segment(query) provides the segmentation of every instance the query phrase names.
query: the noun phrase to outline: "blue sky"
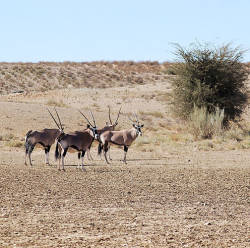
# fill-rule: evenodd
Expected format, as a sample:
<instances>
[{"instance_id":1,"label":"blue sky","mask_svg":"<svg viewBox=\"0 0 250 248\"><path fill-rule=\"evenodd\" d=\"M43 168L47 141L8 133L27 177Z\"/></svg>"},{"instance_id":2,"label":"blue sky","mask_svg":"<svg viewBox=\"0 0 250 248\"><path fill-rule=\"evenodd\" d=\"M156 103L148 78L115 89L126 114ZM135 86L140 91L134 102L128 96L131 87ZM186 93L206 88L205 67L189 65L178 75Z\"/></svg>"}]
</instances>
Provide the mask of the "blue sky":
<instances>
[{"instance_id":1,"label":"blue sky","mask_svg":"<svg viewBox=\"0 0 250 248\"><path fill-rule=\"evenodd\" d=\"M0 2L0 61L12 62L65 61L94 61L103 60L107 61L122 60L144 61L148 60L161 62L174 60L172 43L178 43L185 47L196 40L203 42L211 42L217 45L232 42L233 46L240 46L244 49L250 49L250 0L244 0L111 0L7 0ZM250 61L250 52L246 51L244 61Z\"/></svg>"}]
</instances>

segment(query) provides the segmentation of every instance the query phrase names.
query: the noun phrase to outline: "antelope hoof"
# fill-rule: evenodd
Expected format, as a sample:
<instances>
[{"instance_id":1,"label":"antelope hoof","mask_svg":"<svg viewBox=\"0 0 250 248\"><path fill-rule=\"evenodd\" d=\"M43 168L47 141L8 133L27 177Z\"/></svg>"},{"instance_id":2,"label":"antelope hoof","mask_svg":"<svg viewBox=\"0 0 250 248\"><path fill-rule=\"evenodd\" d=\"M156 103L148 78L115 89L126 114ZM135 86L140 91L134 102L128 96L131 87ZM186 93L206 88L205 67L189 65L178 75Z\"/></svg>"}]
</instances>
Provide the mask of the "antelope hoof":
<instances>
[{"instance_id":1,"label":"antelope hoof","mask_svg":"<svg viewBox=\"0 0 250 248\"><path fill-rule=\"evenodd\" d=\"M111 163L106 159L105 160L107 164L109 164Z\"/></svg>"}]
</instances>

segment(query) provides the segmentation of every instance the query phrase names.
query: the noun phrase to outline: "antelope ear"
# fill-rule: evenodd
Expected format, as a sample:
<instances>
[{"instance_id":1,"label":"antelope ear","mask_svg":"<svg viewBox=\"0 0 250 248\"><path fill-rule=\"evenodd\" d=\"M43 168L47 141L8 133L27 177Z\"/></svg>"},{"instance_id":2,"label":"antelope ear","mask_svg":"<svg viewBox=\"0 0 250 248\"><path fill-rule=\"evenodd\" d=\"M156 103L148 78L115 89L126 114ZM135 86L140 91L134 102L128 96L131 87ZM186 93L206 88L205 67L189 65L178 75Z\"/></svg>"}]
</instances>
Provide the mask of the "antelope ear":
<instances>
[{"instance_id":1,"label":"antelope ear","mask_svg":"<svg viewBox=\"0 0 250 248\"><path fill-rule=\"evenodd\" d=\"M144 127L144 123L143 125L142 123L141 128Z\"/></svg>"},{"instance_id":2,"label":"antelope ear","mask_svg":"<svg viewBox=\"0 0 250 248\"><path fill-rule=\"evenodd\" d=\"M133 127L136 128L136 126L137 125L133 124Z\"/></svg>"},{"instance_id":3,"label":"antelope ear","mask_svg":"<svg viewBox=\"0 0 250 248\"><path fill-rule=\"evenodd\" d=\"M90 126L91 125L87 124L87 128L90 128Z\"/></svg>"}]
</instances>

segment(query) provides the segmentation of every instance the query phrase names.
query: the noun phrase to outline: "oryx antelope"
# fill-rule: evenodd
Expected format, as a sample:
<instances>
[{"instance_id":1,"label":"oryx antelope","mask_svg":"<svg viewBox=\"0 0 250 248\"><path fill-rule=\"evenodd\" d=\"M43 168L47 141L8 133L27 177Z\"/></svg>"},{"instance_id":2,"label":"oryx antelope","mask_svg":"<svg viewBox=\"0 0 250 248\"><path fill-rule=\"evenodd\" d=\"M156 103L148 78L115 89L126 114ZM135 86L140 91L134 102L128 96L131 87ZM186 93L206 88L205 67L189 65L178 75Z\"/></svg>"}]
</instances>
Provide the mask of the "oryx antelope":
<instances>
[{"instance_id":1,"label":"oryx antelope","mask_svg":"<svg viewBox=\"0 0 250 248\"><path fill-rule=\"evenodd\" d=\"M35 131L29 130L26 135L25 138L25 165L27 165L27 164L26 160L28 155L30 165L32 166L31 158L31 154L36 145L40 145L44 148L45 152L45 162L48 166L49 164L49 152L51 147L54 143L56 138L63 132L63 128L57 125L59 129L46 129L48 128L39 131ZM50 114L52 113L48 110ZM57 115L59 114L56 111Z\"/></svg>"},{"instance_id":2,"label":"oryx antelope","mask_svg":"<svg viewBox=\"0 0 250 248\"><path fill-rule=\"evenodd\" d=\"M107 125L103 128L99 130L98 131L99 136L106 131L114 131L116 126L118 125L118 121L120 114L121 110L121 106L117 115L116 121L113 123L112 123L110 111L110 106L108 106L109 110L109 117L110 125L107 121L106 124ZM99 141L98 149L98 153L101 157L101 152L100 152L102 148L101 149L102 145ZM109 157L110 160L112 160L110 156L110 147L108 147Z\"/></svg>"},{"instance_id":3,"label":"oryx antelope","mask_svg":"<svg viewBox=\"0 0 250 248\"><path fill-rule=\"evenodd\" d=\"M55 158L59 160L58 165L58 169L60 170L62 164L62 168L64 171L64 158L66 155L69 148L70 148L77 151L80 156L78 154L78 158L82 157L82 162L81 166L84 171L83 157L84 159L85 152L89 149L91 145L94 140L99 138L95 121L93 114L91 113L93 121L93 126L84 114L80 111L79 111L89 124L88 124L86 129L81 131L76 131L68 133L61 133L59 137L56 138L57 144L56 142Z\"/></svg>"},{"instance_id":4,"label":"oryx antelope","mask_svg":"<svg viewBox=\"0 0 250 248\"><path fill-rule=\"evenodd\" d=\"M101 129L97 129L97 132L100 137L100 134L106 131L107 131L111 130L109 131L115 130L115 128L118 124L118 120L120 115L121 110L121 106L120 108L115 122L113 123L112 123L110 111L110 107L108 107L109 109L109 119L110 123L106 122L106 126L105 126ZM89 148L87 150L87 156L88 160L93 160L92 156L90 152L90 149L92 145L92 143L91 143ZM78 153L78 157L80 160L81 153ZM110 154L110 149L109 151L109 157L111 161ZM100 145L100 142L99 143Z\"/></svg>"},{"instance_id":5,"label":"oryx antelope","mask_svg":"<svg viewBox=\"0 0 250 248\"><path fill-rule=\"evenodd\" d=\"M113 144L124 147L124 157L123 161L126 165L126 157L129 146L133 143L138 136L138 135L142 135L142 133L141 129L144 125L139 123L137 116L135 114L136 120L137 121L133 121L130 117L129 119L133 122L132 127L132 128L128 130L114 131L106 131L100 135L100 140L101 144L100 148L98 151L100 154L103 148L104 152L104 156L107 163L109 164L106 154L109 148L110 144Z\"/></svg>"}]
</instances>

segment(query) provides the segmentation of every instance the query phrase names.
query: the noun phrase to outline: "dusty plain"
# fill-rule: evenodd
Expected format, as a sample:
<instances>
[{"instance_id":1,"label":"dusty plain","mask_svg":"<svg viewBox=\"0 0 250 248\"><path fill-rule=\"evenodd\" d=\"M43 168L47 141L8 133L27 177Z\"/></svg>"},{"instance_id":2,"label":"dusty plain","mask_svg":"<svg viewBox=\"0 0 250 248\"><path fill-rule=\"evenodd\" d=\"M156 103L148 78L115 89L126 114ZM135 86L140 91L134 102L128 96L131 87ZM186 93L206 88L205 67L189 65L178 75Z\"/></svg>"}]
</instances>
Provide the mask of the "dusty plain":
<instances>
[{"instance_id":1,"label":"dusty plain","mask_svg":"<svg viewBox=\"0 0 250 248\"><path fill-rule=\"evenodd\" d=\"M32 91L11 92L9 86L0 98L0 247L236 247L250 247L249 212L249 190L250 154L245 144L239 145L239 141L228 140L219 142L214 140L201 142L195 141L186 133L182 123L171 116L170 101L171 88L168 79L161 73L157 73L157 80L152 80L152 72L148 80L127 84L121 80L109 85L105 80L105 87L87 86L58 88L45 91L38 88ZM91 153L95 160L91 161L85 158L86 172L77 169L77 153L69 153L66 158L66 172L58 171L54 159L54 145L50 154L51 166L44 165L44 151L36 147L32 154L33 167L24 165L24 137L27 131L56 127L45 109L56 106L66 131L83 129L86 124L76 109L81 109L87 116L89 107L93 112L98 126L103 126L108 120L108 104L111 108L113 120L122 105L122 112L117 129L130 128L131 124L126 115L136 112L145 126L142 137L139 137L128 151L128 164L124 165L120 160L123 156L123 150L116 147L111 148L112 163L108 166L103 159L97 156L97 143L92 146ZM247 109L245 119L248 124L250 114ZM99 81L104 85L100 76Z\"/></svg>"}]
</instances>

